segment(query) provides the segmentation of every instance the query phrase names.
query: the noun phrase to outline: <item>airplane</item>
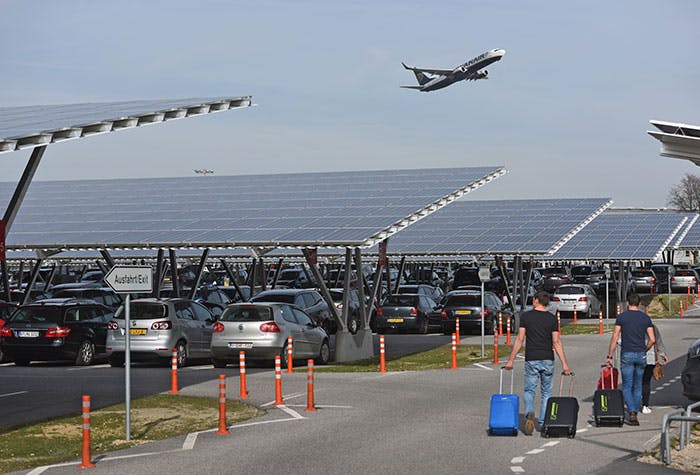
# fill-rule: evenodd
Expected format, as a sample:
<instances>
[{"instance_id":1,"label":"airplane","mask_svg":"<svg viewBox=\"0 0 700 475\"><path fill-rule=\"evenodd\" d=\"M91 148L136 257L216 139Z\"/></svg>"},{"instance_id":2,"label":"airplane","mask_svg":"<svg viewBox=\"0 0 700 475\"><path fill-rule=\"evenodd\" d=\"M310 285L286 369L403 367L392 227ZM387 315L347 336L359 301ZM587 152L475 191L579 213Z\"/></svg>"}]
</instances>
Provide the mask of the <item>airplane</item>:
<instances>
[{"instance_id":1,"label":"airplane","mask_svg":"<svg viewBox=\"0 0 700 475\"><path fill-rule=\"evenodd\" d=\"M482 54L468 61L452 70L429 69L406 66L408 65L402 63L405 69L413 71L419 84L411 86L399 86L403 88L415 89L423 92L428 92L438 90L446 87L456 82L464 80L488 79L488 70L479 71L483 68L501 59L505 54L505 50L501 49L493 49Z\"/></svg>"},{"instance_id":2,"label":"airplane","mask_svg":"<svg viewBox=\"0 0 700 475\"><path fill-rule=\"evenodd\" d=\"M210 169L194 169L194 171L196 174L203 175L214 174L214 171Z\"/></svg>"}]
</instances>

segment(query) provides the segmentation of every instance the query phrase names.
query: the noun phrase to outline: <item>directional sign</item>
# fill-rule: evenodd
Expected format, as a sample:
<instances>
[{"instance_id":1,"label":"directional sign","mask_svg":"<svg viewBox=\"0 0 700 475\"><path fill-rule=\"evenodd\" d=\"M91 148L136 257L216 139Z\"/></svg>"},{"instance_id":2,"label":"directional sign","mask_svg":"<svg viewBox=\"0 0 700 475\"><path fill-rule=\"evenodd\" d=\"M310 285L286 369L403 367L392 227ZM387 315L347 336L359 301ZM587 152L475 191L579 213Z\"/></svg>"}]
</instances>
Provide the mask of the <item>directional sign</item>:
<instances>
[{"instance_id":1,"label":"directional sign","mask_svg":"<svg viewBox=\"0 0 700 475\"><path fill-rule=\"evenodd\" d=\"M149 266L136 266L114 265L106 275L104 279L107 284L117 293L148 293L152 292L153 286L152 268Z\"/></svg>"}]
</instances>

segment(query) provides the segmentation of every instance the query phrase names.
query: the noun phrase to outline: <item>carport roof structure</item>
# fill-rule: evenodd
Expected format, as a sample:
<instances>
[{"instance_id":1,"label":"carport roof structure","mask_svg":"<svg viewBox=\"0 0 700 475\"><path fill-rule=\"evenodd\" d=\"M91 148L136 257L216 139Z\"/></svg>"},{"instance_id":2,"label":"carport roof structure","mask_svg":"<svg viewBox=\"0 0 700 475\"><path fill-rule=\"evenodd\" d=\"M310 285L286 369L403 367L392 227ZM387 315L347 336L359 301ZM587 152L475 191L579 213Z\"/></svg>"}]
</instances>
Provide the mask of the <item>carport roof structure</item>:
<instances>
[{"instance_id":1,"label":"carport roof structure","mask_svg":"<svg viewBox=\"0 0 700 475\"><path fill-rule=\"evenodd\" d=\"M253 101L249 95L239 97L219 97L170 100L151 100L55 105L44 105L9 107L0 107L0 153L33 148L73 139L123 130L172 120L251 106Z\"/></svg>"},{"instance_id":2,"label":"carport roof structure","mask_svg":"<svg viewBox=\"0 0 700 475\"><path fill-rule=\"evenodd\" d=\"M659 211L610 210L601 214L573 238L549 258L557 260L656 260L666 248L670 246L689 220L687 213Z\"/></svg>"},{"instance_id":3,"label":"carport roof structure","mask_svg":"<svg viewBox=\"0 0 700 475\"><path fill-rule=\"evenodd\" d=\"M700 126L654 120L649 122L659 130L657 131L647 131L647 133L661 142L661 155L674 158L687 159L700 166Z\"/></svg>"},{"instance_id":4,"label":"carport roof structure","mask_svg":"<svg viewBox=\"0 0 700 475\"><path fill-rule=\"evenodd\" d=\"M259 248L296 247L369 247L475 189L504 174L504 167L475 167L469 168L399 170L234 176L64 181L32 183L7 242L7 249L34 249L48 253L71 249L224 248L247 247ZM0 183L0 199L8 197L13 189L10 183Z\"/></svg>"},{"instance_id":5,"label":"carport roof structure","mask_svg":"<svg viewBox=\"0 0 700 475\"><path fill-rule=\"evenodd\" d=\"M700 222L698 222L699 215L695 213L689 215L689 223L679 237L674 247L677 249L690 250L695 250L700 249Z\"/></svg>"}]
</instances>

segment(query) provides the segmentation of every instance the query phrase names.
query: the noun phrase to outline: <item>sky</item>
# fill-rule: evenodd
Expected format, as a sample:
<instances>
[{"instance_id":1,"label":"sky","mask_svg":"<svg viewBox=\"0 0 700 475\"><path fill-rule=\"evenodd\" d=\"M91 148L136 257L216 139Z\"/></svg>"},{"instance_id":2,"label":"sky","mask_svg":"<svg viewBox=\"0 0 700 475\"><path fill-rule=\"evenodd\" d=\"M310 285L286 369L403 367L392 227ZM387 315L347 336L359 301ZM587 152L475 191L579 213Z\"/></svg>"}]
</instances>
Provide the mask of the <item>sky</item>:
<instances>
[{"instance_id":1,"label":"sky","mask_svg":"<svg viewBox=\"0 0 700 475\"><path fill-rule=\"evenodd\" d=\"M700 125L700 64L695 51L700 41L700 3L694 0L561 2L556 0L484 1L199 1L0 0L1 107L131 100L253 95L255 107L51 145L34 179L55 180L94 178L192 176L194 168L212 168L217 175L505 165L509 174L468 195L472 199L611 197L615 207L665 207L669 189L686 173L700 173L692 162L659 156L660 143L646 134L651 118ZM414 75L400 64L448 70L494 47L507 50L504 59L488 67L489 80L459 83L428 94L398 87L415 83ZM17 181L30 151L0 154L0 181Z\"/></svg>"}]
</instances>

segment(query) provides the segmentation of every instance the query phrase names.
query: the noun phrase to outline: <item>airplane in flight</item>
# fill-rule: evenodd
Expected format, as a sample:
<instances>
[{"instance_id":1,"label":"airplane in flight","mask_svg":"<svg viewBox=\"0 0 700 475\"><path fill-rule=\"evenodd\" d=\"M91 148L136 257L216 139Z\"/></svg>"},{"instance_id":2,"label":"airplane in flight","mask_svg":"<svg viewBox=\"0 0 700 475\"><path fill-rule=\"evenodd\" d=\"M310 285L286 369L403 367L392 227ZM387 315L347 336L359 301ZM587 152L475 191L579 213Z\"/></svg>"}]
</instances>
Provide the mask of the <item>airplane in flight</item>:
<instances>
[{"instance_id":1,"label":"airplane in flight","mask_svg":"<svg viewBox=\"0 0 700 475\"><path fill-rule=\"evenodd\" d=\"M210 169L194 169L194 172L199 175L205 175L214 174L214 171Z\"/></svg>"},{"instance_id":2,"label":"airplane in flight","mask_svg":"<svg viewBox=\"0 0 700 475\"><path fill-rule=\"evenodd\" d=\"M446 87L456 82L464 80L470 80L487 79L488 75L488 70L479 71L492 63L500 60L505 54L505 50L501 49L493 49L482 54L468 61L452 70L428 69L424 68L410 67L402 63L405 69L413 71L418 82L418 85L406 86L399 86L403 88L415 89L424 92L428 92L438 90Z\"/></svg>"}]
</instances>

